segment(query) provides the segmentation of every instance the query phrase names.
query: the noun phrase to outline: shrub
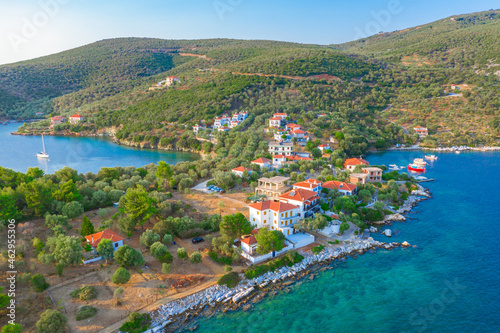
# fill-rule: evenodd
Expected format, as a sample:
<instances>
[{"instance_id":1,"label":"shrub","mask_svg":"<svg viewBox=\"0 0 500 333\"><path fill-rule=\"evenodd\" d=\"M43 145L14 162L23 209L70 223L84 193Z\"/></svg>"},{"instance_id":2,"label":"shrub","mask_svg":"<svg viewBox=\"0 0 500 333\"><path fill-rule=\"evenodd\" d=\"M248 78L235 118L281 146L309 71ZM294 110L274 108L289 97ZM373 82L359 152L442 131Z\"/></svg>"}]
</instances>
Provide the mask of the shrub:
<instances>
[{"instance_id":1,"label":"shrub","mask_svg":"<svg viewBox=\"0 0 500 333\"><path fill-rule=\"evenodd\" d=\"M116 262L123 267L130 267L143 265L145 262L144 258L141 252L133 248L126 244L117 249L114 253L114 257Z\"/></svg>"},{"instance_id":2,"label":"shrub","mask_svg":"<svg viewBox=\"0 0 500 333\"><path fill-rule=\"evenodd\" d=\"M89 305L85 305L79 307L76 314L76 320L78 321L93 317L97 313L97 309L94 307Z\"/></svg>"},{"instance_id":3,"label":"shrub","mask_svg":"<svg viewBox=\"0 0 500 333\"><path fill-rule=\"evenodd\" d=\"M37 253L41 252L43 249L45 245L44 244L39 238L35 237L32 241L32 244Z\"/></svg>"},{"instance_id":4,"label":"shrub","mask_svg":"<svg viewBox=\"0 0 500 333\"><path fill-rule=\"evenodd\" d=\"M164 274L169 274L171 271L171 265L168 263L163 263L162 266L161 272Z\"/></svg>"},{"instance_id":5,"label":"shrub","mask_svg":"<svg viewBox=\"0 0 500 333\"><path fill-rule=\"evenodd\" d=\"M165 234L163 237L163 244L168 245L168 244L172 244L173 243L173 239L172 235L168 234Z\"/></svg>"},{"instance_id":6,"label":"shrub","mask_svg":"<svg viewBox=\"0 0 500 333\"><path fill-rule=\"evenodd\" d=\"M171 263L173 260L173 255L169 252L167 251L163 256L159 257L158 256L158 260L162 263Z\"/></svg>"},{"instance_id":7,"label":"shrub","mask_svg":"<svg viewBox=\"0 0 500 333\"><path fill-rule=\"evenodd\" d=\"M187 251L183 248L178 248L177 250L177 254L178 258L186 260L188 259L188 255Z\"/></svg>"},{"instance_id":8,"label":"shrub","mask_svg":"<svg viewBox=\"0 0 500 333\"><path fill-rule=\"evenodd\" d=\"M232 271L232 267L229 265L225 265L224 267L224 271L227 272L228 272Z\"/></svg>"},{"instance_id":9,"label":"shrub","mask_svg":"<svg viewBox=\"0 0 500 333\"><path fill-rule=\"evenodd\" d=\"M70 294L72 298L77 298L80 300L85 301L97 298L98 293L95 287L91 286L82 286L82 287L75 290Z\"/></svg>"},{"instance_id":10,"label":"shrub","mask_svg":"<svg viewBox=\"0 0 500 333\"><path fill-rule=\"evenodd\" d=\"M168 251L167 247L161 243L159 242L155 242L155 243L151 245L150 250L152 256L156 258L158 258L164 256Z\"/></svg>"},{"instance_id":11,"label":"shrub","mask_svg":"<svg viewBox=\"0 0 500 333\"><path fill-rule=\"evenodd\" d=\"M151 318L150 318L149 314L145 313L146 314L140 314L136 312L132 312L129 316L127 321L120 327L120 331L130 333L140 333L145 331L148 329L151 322Z\"/></svg>"},{"instance_id":12,"label":"shrub","mask_svg":"<svg viewBox=\"0 0 500 333\"><path fill-rule=\"evenodd\" d=\"M229 288L233 288L233 287L237 286L240 280L239 275L235 272L231 272L227 274L226 274L220 278L219 277L218 284L221 285L225 285Z\"/></svg>"},{"instance_id":13,"label":"shrub","mask_svg":"<svg viewBox=\"0 0 500 333\"><path fill-rule=\"evenodd\" d=\"M45 290L49 287L49 285L46 281L45 277L41 274L36 274L31 277L31 281L36 292L41 292Z\"/></svg>"},{"instance_id":14,"label":"shrub","mask_svg":"<svg viewBox=\"0 0 500 333\"><path fill-rule=\"evenodd\" d=\"M329 209L329 205L327 203L323 203L322 205L321 203L321 209L324 211L328 211Z\"/></svg>"},{"instance_id":15,"label":"shrub","mask_svg":"<svg viewBox=\"0 0 500 333\"><path fill-rule=\"evenodd\" d=\"M23 328L20 324L16 323L13 324L9 323L2 327L1 333L21 333L23 332Z\"/></svg>"},{"instance_id":16,"label":"shrub","mask_svg":"<svg viewBox=\"0 0 500 333\"><path fill-rule=\"evenodd\" d=\"M160 240L160 236L156 233L149 229L147 230L141 234L140 239L140 243L145 246L149 248L151 245Z\"/></svg>"},{"instance_id":17,"label":"shrub","mask_svg":"<svg viewBox=\"0 0 500 333\"><path fill-rule=\"evenodd\" d=\"M116 289L115 290L113 294L114 294L114 297L119 298L122 294L123 296L124 290L124 288L120 286L121 287L119 287Z\"/></svg>"},{"instance_id":18,"label":"shrub","mask_svg":"<svg viewBox=\"0 0 500 333\"><path fill-rule=\"evenodd\" d=\"M340 234L342 234L350 228L349 224L347 222L343 222L340 226L339 231Z\"/></svg>"},{"instance_id":19,"label":"shrub","mask_svg":"<svg viewBox=\"0 0 500 333\"><path fill-rule=\"evenodd\" d=\"M211 252L213 251L209 252L209 257L220 264L225 265L231 265L232 263L232 258L230 257L220 256L215 252Z\"/></svg>"},{"instance_id":20,"label":"shrub","mask_svg":"<svg viewBox=\"0 0 500 333\"><path fill-rule=\"evenodd\" d=\"M83 214L84 210L83 206L77 201L73 201L68 203L67 203L63 206L62 210L62 214L67 217L71 219L75 218L80 215Z\"/></svg>"},{"instance_id":21,"label":"shrub","mask_svg":"<svg viewBox=\"0 0 500 333\"><path fill-rule=\"evenodd\" d=\"M56 264L55 269L56 269L56 273L57 273L59 277L61 277L63 272L64 266L61 264Z\"/></svg>"},{"instance_id":22,"label":"shrub","mask_svg":"<svg viewBox=\"0 0 500 333\"><path fill-rule=\"evenodd\" d=\"M64 333L67 319L63 314L56 310L48 309L42 314L36 324L36 329L37 333Z\"/></svg>"},{"instance_id":23,"label":"shrub","mask_svg":"<svg viewBox=\"0 0 500 333\"><path fill-rule=\"evenodd\" d=\"M197 264L202 262L202 255L197 251L196 251L192 253L190 257L190 262L193 264Z\"/></svg>"},{"instance_id":24,"label":"shrub","mask_svg":"<svg viewBox=\"0 0 500 333\"><path fill-rule=\"evenodd\" d=\"M121 267L120 266L115 272L112 277L112 282L116 284L122 284L127 283L130 279L130 273L125 268Z\"/></svg>"}]
</instances>

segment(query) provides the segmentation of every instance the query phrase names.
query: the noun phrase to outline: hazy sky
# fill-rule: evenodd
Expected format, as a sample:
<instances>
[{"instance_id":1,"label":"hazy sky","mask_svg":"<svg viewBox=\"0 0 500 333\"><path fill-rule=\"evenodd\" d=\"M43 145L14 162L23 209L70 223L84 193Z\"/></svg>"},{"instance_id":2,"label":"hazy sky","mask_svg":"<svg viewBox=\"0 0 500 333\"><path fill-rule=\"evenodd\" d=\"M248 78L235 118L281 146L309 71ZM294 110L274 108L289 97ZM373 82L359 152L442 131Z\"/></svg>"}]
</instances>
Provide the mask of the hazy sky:
<instances>
[{"instance_id":1,"label":"hazy sky","mask_svg":"<svg viewBox=\"0 0 500 333\"><path fill-rule=\"evenodd\" d=\"M231 38L277 40L319 44L341 43L383 31L391 31L426 23L452 15L485 10L499 7L499 0L342 0L144 0L0 0L0 65L54 53L103 39L117 37L155 37L169 39Z\"/></svg>"}]
</instances>

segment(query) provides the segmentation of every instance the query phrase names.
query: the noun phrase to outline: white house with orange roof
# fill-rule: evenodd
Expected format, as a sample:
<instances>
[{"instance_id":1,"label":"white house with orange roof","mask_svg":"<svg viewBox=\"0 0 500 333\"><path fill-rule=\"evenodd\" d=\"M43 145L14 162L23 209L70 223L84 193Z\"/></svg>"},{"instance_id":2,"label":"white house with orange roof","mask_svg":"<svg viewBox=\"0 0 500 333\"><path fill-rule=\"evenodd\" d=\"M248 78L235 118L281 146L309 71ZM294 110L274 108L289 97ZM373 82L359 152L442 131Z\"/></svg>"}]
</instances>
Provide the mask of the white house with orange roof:
<instances>
[{"instance_id":1,"label":"white house with orange roof","mask_svg":"<svg viewBox=\"0 0 500 333\"><path fill-rule=\"evenodd\" d=\"M350 158L345 161L344 164L345 169L348 170L353 171L356 166L359 165L369 165L369 162L363 159L359 158Z\"/></svg>"},{"instance_id":2,"label":"white house with orange roof","mask_svg":"<svg viewBox=\"0 0 500 333\"><path fill-rule=\"evenodd\" d=\"M323 152L326 150L331 150L329 144L321 144L323 145L319 145L318 148L319 149Z\"/></svg>"},{"instance_id":3,"label":"white house with orange roof","mask_svg":"<svg viewBox=\"0 0 500 333\"><path fill-rule=\"evenodd\" d=\"M245 120L248 116L248 112L244 111L241 112L237 113L236 113L232 116L232 120L241 122Z\"/></svg>"},{"instance_id":4,"label":"white house with orange roof","mask_svg":"<svg viewBox=\"0 0 500 333\"><path fill-rule=\"evenodd\" d=\"M293 189L303 189L315 192L319 194L322 190L322 185L320 181L315 179L308 179L304 181L296 183L292 185Z\"/></svg>"},{"instance_id":5,"label":"white house with orange roof","mask_svg":"<svg viewBox=\"0 0 500 333\"><path fill-rule=\"evenodd\" d=\"M283 155L277 154L278 155L274 155L273 158L272 162L274 166L280 167L287 163L287 157Z\"/></svg>"},{"instance_id":6,"label":"white house with orange roof","mask_svg":"<svg viewBox=\"0 0 500 333\"><path fill-rule=\"evenodd\" d=\"M178 83L180 83L180 79L178 77L172 76L170 76L166 78L165 83L166 86L169 86L177 82Z\"/></svg>"},{"instance_id":7,"label":"white house with orange roof","mask_svg":"<svg viewBox=\"0 0 500 333\"><path fill-rule=\"evenodd\" d=\"M269 127L280 128L281 126L281 118L277 117L272 117L274 118L269 119Z\"/></svg>"},{"instance_id":8,"label":"white house with orange roof","mask_svg":"<svg viewBox=\"0 0 500 333\"><path fill-rule=\"evenodd\" d=\"M277 202L268 200L249 205L249 220L251 224L256 225L257 228L262 228L264 227L270 230L279 230L286 236L293 234L293 227L298 220L299 206L283 202Z\"/></svg>"},{"instance_id":9,"label":"white house with orange roof","mask_svg":"<svg viewBox=\"0 0 500 333\"><path fill-rule=\"evenodd\" d=\"M280 202L283 202L298 206L299 210L298 214L299 218L303 218L312 215L315 211L319 210L319 194L316 192L300 188L297 188L287 192L279 196L278 198Z\"/></svg>"},{"instance_id":10,"label":"white house with orange roof","mask_svg":"<svg viewBox=\"0 0 500 333\"><path fill-rule=\"evenodd\" d=\"M344 196L345 195L355 195L357 192L357 186L354 184L344 182L336 181L329 181L322 184L323 188L330 189L332 190L335 189L339 191L340 195Z\"/></svg>"},{"instance_id":11,"label":"white house with orange roof","mask_svg":"<svg viewBox=\"0 0 500 333\"><path fill-rule=\"evenodd\" d=\"M76 114L69 117L69 123L74 124L76 124L85 119L84 117L78 114Z\"/></svg>"},{"instance_id":12,"label":"white house with orange roof","mask_svg":"<svg viewBox=\"0 0 500 333\"><path fill-rule=\"evenodd\" d=\"M273 118L279 118L283 121L285 121L288 116L286 113L274 113L273 116Z\"/></svg>"},{"instance_id":13,"label":"white house with orange roof","mask_svg":"<svg viewBox=\"0 0 500 333\"><path fill-rule=\"evenodd\" d=\"M294 123L290 123L285 126L287 130L291 131L297 129L301 129L301 126L298 125Z\"/></svg>"},{"instance_id":14,"label":"white house with orange roof","mask_svg":"<svg viewBox=\"0 0 500 333\"><path fill-rule=\"evenodd\" d=\"M413 128L416 134L417 133L419 136L420 137L427 137L428 135L428 129L426 127L418 126L420 127L415 127Z\"/></svg>"},{"instance_id":15,"label":"white house with orange roof","mask_svg":"<svg viewBox=\"0 0 500 333\"><path fill-rule=\"evenodd\" d=\"M307 134L308 133L300 129L295 129L291 131L291 136L296 138L299 139L304 139L306 136Z\"/></svg>"},{"instance_id":16,"label":"white house with orange roof","mask_svg":"<svg viewBox=\"0 0 500 333\"><path fill-rule=\"evenodd\" d=\"M67 119L63 116L53 116L55 117L51 117L51 127L56 125L64 123L66 120Z\"/></svg>"},{"instance_id":17,"label":"white house with orange roof","mask_svg":"<svg viewBox=\"0 0 500 333\"><path fill-rule=\"evenodd\" d=\"M265 158L261 157L251 162L253 164L259 165L259 167L264 168L270 168L273 166L272 161L272 160Z\"/></svg>"},{"instance_id":18,"label":"white house with orange roof","mask_svg":"<svg viewBox=\"0 0 500 333\"><path fill-rule=\"evenodd\" d=\"M213 128L216 129L220 128L226 125L227 126L229 126L231 121L231 118L226 116L221 116L223 117L218 117L214 119L214 123Z\"/></svg>"},{"instance_id":19,"label":"white house with orange roof","mask_svg":"<svg viewBox=\"0 0 500 333\"><path fill-rule=\"evenodd\" d=\"M232 169L232 173L242 178L245 171L249 171L248 172L250 175L253 171L252 169L241 166L237 167Z\"/></svg>"},{"instance_id":20,"label":"white house with orange roof","mask_svg":"<svg viewBox=\"0 0 500 333\"><path fill-rule=\"evenodd\" d=\"M114 251L115 250L117 249L124 244L123 243L124 238L119 235L115 232L109 229L108 229L103 230L103 231L86 236L85 237L87 241L91 246L92 248L97 249L98 244L104 239L108 239L112 242Z\"/></svg>"}]
</instances>

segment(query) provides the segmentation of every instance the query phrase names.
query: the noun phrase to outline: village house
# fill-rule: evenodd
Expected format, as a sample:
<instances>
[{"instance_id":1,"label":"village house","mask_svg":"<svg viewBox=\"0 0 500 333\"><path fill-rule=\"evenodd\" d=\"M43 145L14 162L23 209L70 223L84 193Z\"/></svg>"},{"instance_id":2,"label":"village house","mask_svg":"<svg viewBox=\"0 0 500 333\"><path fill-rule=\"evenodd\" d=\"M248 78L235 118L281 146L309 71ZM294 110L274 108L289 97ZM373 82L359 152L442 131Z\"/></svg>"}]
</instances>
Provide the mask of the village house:
<instances>
[{"instance_id":1,"label":"village house","mask_svg":"<svg viewBox=\"0 0 500 333\"><path fill-rule=\"evenodd\" d=\"M291 136L297 138L297 139L301 139L303 140L307 136L307 132L304 131L300 129L296 129L291 131Z\"/></svg>"},{"instance_id":2,"label":"village house","mask_svg":"<svg viewBox=\"0 0 500 333\"><path fill-rule=\"evenodd\" d=\"M283 131L279 131L274 134L274 140L278 142L284 141L288 141L289 139L287 133Z\"/></svg>"},{"instance_id":3,"label":"village house","mask_svg":"<svg viewBox=\"0 0 500 333\"><path fill-rule=\"evenodd\" d=\"M255 189L255 195L263 195L267 196L267 198L271 199L275 199L277 198L291 189L291 187L287 184L290 178L286 177L277 176L272 178L267 178L263 177L258 179L258 185Z\"/></svg>"},{"instance_id":4,"label":"village house","mask_svg":"<svg viewBox=\"0 0 500 333\"><path fill-rule=\"evenodd\" d=\"M293 153L293 145L292 143L282 142L270 142L268 145L268 151L273 155L280 154L278 155L291 156Z\"/></svg>"},{"instance_id":5,"label":"village house","mask_svg":"<svg viewBox=\"0 0 500 333\"><path fill-rule=\"evenodd\" d=\"M357 184L366 184L367 182L368 175L364 173L354 173L350 174L350 183Z\"/></svg>"},{"instance_id":6,"label":"village house","mask_svg":"<svg viewBox=\"0 0 500 333\"><path fill-rule=\"evenodd\" d=\"M253 229L251 235L244 236L241 240L241 247L243 251L252 256L252 255L256 254L257 242L256 237L255 239L255 234L257 234L260 229Z\"/></svg>"},{"instance_id":7,"label":"village house","mask_svg":"<svg viewBox=\"0 0 500 333\"><path fill-rule=\"evenodd\" d=\"M232 116L232 120L235 121L241 122L245 120L248 116L248 112L244 111L238 113L236 113Z\"/></svg>"},{"instance_id":8,"label":"village house","mask_svg":"<svg viewBox=\"0 0 500 333\"><path fill-rule=\"evenodd\" d=\"M287 163L287 157L283 155L278 155L280 154L273 156L273 161L272 159L273 166L280 167Z\"/></svg>"},{"instance_id":9,"label":"village house","mask_svg":"<svg viewBox=\"0 0 500 333\"><path fill-rule=\"evenodd\" d=\"M229 126L225 125L216 129L220 132L224 132L229 131L230 127L229 129Z\"/></svg>"},{"instance_id":10,"label":"village house","mask_svg":"<svg viewBox=\"0 0 500 333\"><path fill-rule=\"evenodd\" d=\"M357 186L354 184L344 182L336 181L329 181L322 184L323 188L331 189L331 190L335 189L338 190L341 196L348 195L355 195L357 192Z\"/></svg>"},{"instance_id":11,"label":"village house","mask_svg":"<svg viewBox=\"0 0 500 333\"><path fill-rule=\"evenodd\" d=\"M257 228L262 228L264 227L270 230L279 230L286 236L293 234L293 226L297 221L299 207L295 205L282 202L277 202L268 200L249 205L249 220L251 224L256 225Z\"/></svg>"},{"instance_id":12,"label":"village house","mask_svg":"<svg viewBox=\"0 0 500 333\"><path fill-rule=\"evenodd\" d=\"M274 113L273 116L273 118L278 118L282 120L283 121L285 121L288 116L286 113Z\"/></svg>"},{"instance_id":13,"label":"village house","mask_svg":"<svg viewBox=\"0 0 500 333\"><path fill-rule=\"evenodd\" d=\"M108 239L112 242L114 251L115 250L119 248L119 247L123 245L123 238L113 231L109 229L107 229L103 230L103 231L86 236L85 237L87 241L91 246L93 249L97 249L98 244L104 239Z\"/></svg>"},{"instance_id":14,"label":"village house","mask_svg":"<svg viewBox=\"0 0 500 333\"><path fill-rule=\"evenodd\" d=\"M369 165L369 162L363 159L359 158L350 158L352 159L347 159L344 163L344 168L347 170L353 171L354 169L357 165Z\"/></svg>"},{"instance_id":15,"label":"village house","mask_svg":"<svg viewBox=\"0 0 500 333\"><path fill-rule=\"evenodd\" d=\"M362 168L363 173L367 175L367 182L381 182L382 180L382 176L383 170L379 168L375 167L364 167L366 168Z\"/></svg>"},{"instance_id":16,"label":"village house","mask_svg":"<svg viewBox=\"0 0 500 333\"><path fill-rule=\"evenodd\" d=\"M180 83L180 79L178 77L172 76L170 76L166 78L165 83L166 86L169 86L177 82L178 83Z\"/></svg>"},{"instance_id":17,"label":"village house","mask_svg":"<svg viewBox=\"0 0 500 333\"><path fill-rule=\"evenodd\" d=\"M232 128L236 127L237 126L242 122L237 120L232 120L230 123L229 127Z\"/></svg>"},{"instance_id":18,"label":"village house","mask_svg":"<svg viewBox=\"0 0 500 333\"><path fill-rule=\"evenodd\" d=\"M230 118L226 116L221 116L223 117L218 117L214 119L214 123L213 127L214 129L218 129L224 126L224 125L229 126L230 122L231 122L231 118Z\"/></svg>"},{"instance_id":19,"label":"village house","mask_svg":"<svg viewBox=\"0 0 500 333\"><path fill-rule=\"evenodd\" d=\"M319 210L319 200L320 198L317 192L306 190L301 188L297 188L287 192L279 196L279 201L287 203L298 206L299 210L298 214L299 218L302 218L310 216L316 211Z\"/></svg>"},{"instance_id":20,"label":"village house","mask_svg":"<svg viewBox=\"0 0 500 333\"><path fill-rule=\"evenodd\" d=\"M248 171L248 172L250 175L253 171L254 170L241 166L232 169L232 173L242 178L243 176L244 171Z\"/></svg>"},{"instance_id":21,"label":"village house","mask_svg":"<svg viewBox=\"0 0 500 333\"><path fill-rule=\"evenodd\" d=\"M294 123L290 123L285 126L287 130L292 131L297 129L301 129L301 126L298 125Z\"/></svg>"},{"instance_id":22,"label":"village house","mask_svg":"<svg viewBox=\"0 0 500 333\"><path fill-rule=\"evenodd\" d=\"M193 132L196 134L198 134L200 130L204 130L207 128L203 125L197 124L193 126Z\"/></svg>"},{"instance_id":23,"label":"village house","mask_svg":"<svg viewBox=\"0 0 500 333\"><path fill-rule=\"evenodd\" d=\"M259 165L260 168L272 168L272 160L265 158L259 158L251 162L253 164Z\"/></svg>"},{"instance_id":24,"label":"village house","mask_svg":"<svg viewBox=\"0 0 500 333\"><path fill-rule=\"evenodd\" d=\"M321 144L323 145L319 145L318 148L319 149L323 152L327 150L331 150L329 145L327 144Z\"/></svg>"},{"instance_id":25,"label":"village house","mask_svg":"<svg viewBox=\"0 0 500 333\"><path fill-rule=\"evenodd\" d=\"M429 136L428 135L428 129L425 127L415 127L413 128L416 134L417 133L421 138Z\"/></svg>"},{"instance_id":26,"label":"village house","mask_svg":"<svg viewBox=\"0 0 500 333\"><path fill-rule=\"evenodd\" d=\"M80 123L79 122L84 120L84 117L78 114L76 114L69 117L69 123L74 124Z\"/></svg>"},{"instance_id":27,"label":"village house","mask_svg":"<svg viewBox=\"0 0 500 333\"><path fill-rule=\"evenodd\" d=\"M319 194L321 193L323 187L322 186L321 182L315 179L308 179L304 181L296 183L292 185L293 189L303 189L315 192Z\"/></svg>"},{"instance_id":28,"label":"village house","mask_svg":"<svg viewBox=\"0 0 500 333\"><path fill-rule=\"evenodd\" d=\"M291 163L302 160L309 161L313 161L313 159L309 157L306 157L298 155L294 155L286 158Z\"/></svg>"},{"instance_id":29,"label":"village house","mask_svg":"<svg viewBox=\"0 0 500 333\"><path fill-rule=\"evenodd\" d=\"M44 112L43 112L39 111L41 112L36 112L37 117L39 115L44 115Z\"/></svg>"},{"instance_id":30,"label":"village house","mask_svg":"<svg viewBox=\"0 0 500 333\"><path fill-rule=\"evenodd\" d=\"M54 116L56 117L51 117L51 124L50 126L52 127L56 125L61 124L66 122L66 118L63 116Z\"/></svg>"},{"instance_id":31,"label":"village house","mask_svg":"<svg viewBox=\"0 0 500 333\"><path fill-rule=\"evenodd\" d=\"M269 127L273 128L280 128L281 126L281 118L277 117L272 117L274 118L269 119Z\"/></svg>"}]
</instances>

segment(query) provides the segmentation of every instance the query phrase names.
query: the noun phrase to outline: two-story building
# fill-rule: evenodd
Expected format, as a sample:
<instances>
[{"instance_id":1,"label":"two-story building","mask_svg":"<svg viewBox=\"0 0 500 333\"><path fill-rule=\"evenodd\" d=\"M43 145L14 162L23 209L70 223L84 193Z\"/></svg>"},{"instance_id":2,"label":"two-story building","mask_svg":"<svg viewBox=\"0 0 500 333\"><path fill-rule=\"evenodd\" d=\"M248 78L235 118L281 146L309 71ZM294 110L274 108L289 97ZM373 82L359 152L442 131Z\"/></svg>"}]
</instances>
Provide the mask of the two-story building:
<instances>
[{"instance_id":1,"label":"two-story building","mask_svg":"<svg viewBox=\"0 0 500 333\"><path fill-rule=\"evenodd\" d=\"M69 117L69 123L72 124L76 124L85 119L84 117L78 114L76 114Z\"/></svg>"},{"instance_id":2,"label":"two-story building","mask_svg":"<svg viewBox=\"0 0 500 333\"><path fill-rule=\"evenodd\" d=\"M263 177L258 179L258 185L255 189L255 194L265 195L269 199L277 199L281 195L285 193L291 189L291 186L287 185L290 178L286 177L276 176L277 177L267 178Z\"/></svg>"},{"instance_id":3,"label":"two-story building","mask_svg":"<svg viewBox=\"0 0 500 333\"><path fill-rule=\"evenodd\" d=\"M429 136L428 135L428 129L425 127L424 127L418 126L420 127L415 127L413 128L416 134L417 133L421 138Z\"/></svg>"},{"instance_id":4,"label":"two-story building","mask_svg":"<svg viewBox=\"0 0 500 333\"><path fill-rule=\"evenodd\" d=\"M350 174L350 183L357 184L366 184L367 182L368 175L364 173L354 173Z\"/></svg>"},{"instance_id":5,"label":"two-story building","mask_svg":"<svg viewBox=\"0 0 500 333\"><path fill-rule=\"evenodd\" d=\"M168 76L170 77L167 77L165 81L165 85L168 86L173 85L175 83L180 83L180 79L178 77L172 76Z\"/></svg>"},{"instance_id":6,"label":"two-story building","mask_svg":"<svg viewBox=\"0 0 500 333\"><path fill-rule=\"evenodd\" d=\"M50 126L52 127L56 125L61 124L66 122L66 118L63 116L53 116L55 117L51 117L51 124Z\"/></svg>"},{"instance_id":7,"label":"two-story building","mask_svg":"<svg viewBox=\"0 0 500 333\"><path fill-rule=\"evenodd\" d=\"M331 189L335 189L339 191L340 195L344 196L345 195L355 195L357 192L357 186L354 184L344 182L336 181L329 181L322 184L323 188Z\"/></svg>"},{"instance_id":8,"label":"two-story building","mask_svg":"<svg viewBox=\"0 0 500 333\"><path fill-rule=\"evenodd\" d=\"M279 196L279 201L291 204L299 207L298 215L300 219L306 217L313 215L313 213L319 210L319 200L320 198L318 193L313 191L307 190L301 188L297 188L287 192Z\"/></svg>"},{"instance_id":9,"label":"two-story building","mask_svg":"<svg viewBox=\"0 0 500 333\"><path fill-rule=\"evenodd\" d=\"M271 168L273 167L272 160L265 158L261 157L251 162L252 164L256 164L257 165L261 168Z\"/></svg>"},{"instance_id":10,"label":"two-story building","mask_svg":"<svg viewBox=\"0 0 500 333\"><path fill-rule=\"evenodd\" d=\"M288 116L286 113L274 113L273 116L273 118L279 118L283 121L285 121Z\"/></svg>"},{"instance_id":11,"label":"two-story building","mask_svg":"<svg viewBox=\"0 0 500 333\"><path fill-rule=\"evenodd\" d=\"M294 123L290 123L285 126L285 127L288 131L292 131L297 129L301 129L301 126L298 125Z\"/></svg>"},{"instance_id":12,"label":"two-story building","mask_svg":"<svg viewBox=\"0 0 500 333\"><path fill-rule=\"evenodd\" d=\"M231 118L226 116L221 116L223 117L219 117L215 118L213 128L216 129L220 128L224 126L229 126L231 121Z\"/></svg>"},{"instance_id":13,"label":"two-story building","mask_svg":"<svg viewBox=\"0 0 500 333\"><path fill-rule=\"evenodd\" d=\"M383 170L379 168L375 167L366 167L362 168L363 173L367 175L367 182L372 182L370 183L377 182L381 182L382 180L382 176Z\"/></svg>"},{"instance_id":14,"label":"two-story building","mask_svg":"<svg viewBox=\"0 0 500 333\"><path fill-rule=\"evenodd\" d=\"M244 111L241 112L237 113L236 113L232 116L232 120L241 122L245 120L248 116L248 112Z\"/></svg>"},{"instance_id":15,"label":"two-story building","mask_svg":"<svg viewBox=\"0 0 500 333\"><path fill-rule=\"evenodd\" d=\"M280 128L281 126L281 119L278 117L274 117L269 119L269 127Z\"/></svg>"},{"instance_id":16,"label":"two-story building","mask_svg":"<svg viewBox=\"0 0 500 333\"><path fill-rule=\"evenodd\" d=\"M196 124L193 127L193 131L195 134L199 133L200 130L204 130L207 128L204 125Z\"/></svg>"},{"instance_id":17,"label":"two-story building","mask_svg":"<svg viewBox=\"0 0 500 333\"><path fill-rule=\"evenodd\" d=\"M271 155L280 155L289 156L293 155L293 143L287 142L270 142L268 145L268 150Z\"/></svg>"},{"instance_id":18,"label":"two-story building","mask_svg":"<svg viewBox=\"0 0 500 333\"><path fill-rule=\"evenodd\" d=\"M279 230L286 236L293 234L293 227L298 220L299 207L295 205L283 202L277 202L268 200L249 205L249 219L250 223L256 225L257 228L262 228L264 227L270 230Z\"/></svg>"}]
</instances>

